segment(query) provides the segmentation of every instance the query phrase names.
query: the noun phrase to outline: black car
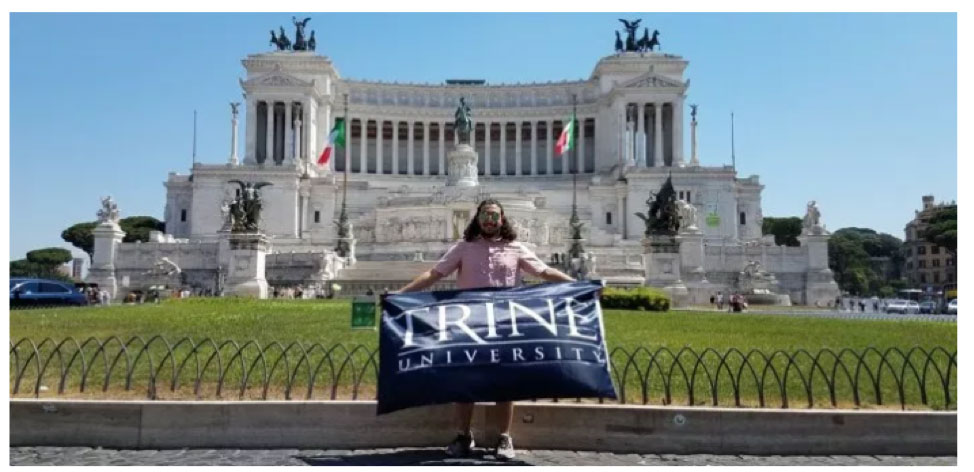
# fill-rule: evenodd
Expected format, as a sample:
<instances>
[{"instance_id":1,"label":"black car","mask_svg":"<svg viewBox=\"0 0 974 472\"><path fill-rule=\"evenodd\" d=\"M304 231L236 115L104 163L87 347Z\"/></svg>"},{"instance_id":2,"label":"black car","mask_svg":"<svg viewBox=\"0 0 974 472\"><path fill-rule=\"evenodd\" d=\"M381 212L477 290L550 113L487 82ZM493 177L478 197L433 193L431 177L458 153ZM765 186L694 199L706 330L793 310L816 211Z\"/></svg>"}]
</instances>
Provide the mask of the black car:
<instances>
[{"instance_id":1,"label":"black car","mask_svg":"<svg viewBox=\"0 0 974 472\"><path fill-rule=\"evenodd\" d=\"M30 278L11 278L10 283L10 308L38 306L75 305L87 305L88 301L85 295L69 284L54 280Z\"/></svg>"}]
</instances>

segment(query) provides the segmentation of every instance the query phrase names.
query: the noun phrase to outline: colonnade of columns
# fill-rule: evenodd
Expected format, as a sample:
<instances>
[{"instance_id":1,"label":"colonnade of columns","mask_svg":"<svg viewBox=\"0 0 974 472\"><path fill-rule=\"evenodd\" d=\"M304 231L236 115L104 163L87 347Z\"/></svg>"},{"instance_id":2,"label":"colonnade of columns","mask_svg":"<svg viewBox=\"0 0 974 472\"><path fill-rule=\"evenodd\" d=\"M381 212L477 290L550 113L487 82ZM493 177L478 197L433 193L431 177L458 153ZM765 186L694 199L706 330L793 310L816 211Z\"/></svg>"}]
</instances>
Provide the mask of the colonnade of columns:
<instances>
[{"instance_id":1,"label":"colonnade of columns","mask_svg":"<svg viewBox=\"0 0 974 472\"><path fill-rule=\"evenodd\" d=\"M349 171L353 173L420 175L442 175L446 173L446 154L458 142L453 130L453 122L387 119L351 114L347 120L345 157L335 162L335 171L344 171L344 162L349 163ZM475 132L471 133L471 145L480 153L479 170L482 175L537 175L568 174L577 170L580 174L594 172L594 118L579 117L580 131L577 136L577 151L561 157L554 155L554 147L563 125L559 118L540 121L488 120L475 122ZM400 145L401 136L406 140L405 147ZM391 140L391 146L386 147L386 140ZM569 167L569 159L576 159ZM400 158L403 152L405 159L404 163ZM544 135L543 142L538 138Z\"/></svg>"},{"instance_id":2,"label":"colonnade of columns","mask_svg":"<svg viewBox=\"0 0 974 472\"><path fill-rule=\"evenodd\" d=\"M259 100L248 103L248 110L254 109L255 114L253 122L248 121L248 133L252 132L255 139L254 157L257 163L280 165L285 162L291 163L302 160L307 160L312 146L309 139L310 109L311 111L310 98L300 101L269 101Z\"/></svg>"},{"instance_id":3,"label":"colonnade of columns","mask_svg":"<svg viewBox=\"0 0 974 472\"><path fill-rule=\"evenodd\" d=\"M633 165L649 167L674 166L679 167L684 166L683 153L683 131L682 127L683 113L683 101L674 102L663 101L627 103L624 108L626 127L626 137L621 158Z\"/></svg>"}]
</instances>

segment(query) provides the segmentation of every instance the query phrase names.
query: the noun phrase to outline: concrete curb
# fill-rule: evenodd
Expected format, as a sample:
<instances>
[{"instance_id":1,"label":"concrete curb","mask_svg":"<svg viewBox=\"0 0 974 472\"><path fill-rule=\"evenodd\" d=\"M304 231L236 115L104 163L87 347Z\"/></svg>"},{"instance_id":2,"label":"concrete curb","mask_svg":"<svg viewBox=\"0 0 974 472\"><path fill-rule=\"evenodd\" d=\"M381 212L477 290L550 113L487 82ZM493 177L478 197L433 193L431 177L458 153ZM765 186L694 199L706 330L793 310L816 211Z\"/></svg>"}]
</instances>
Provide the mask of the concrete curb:
<instances>
[{"instance_id":1,"label":"concrete curb","mask_svg":"<svg viewBox=\"0 0 974 472\"><path fill-rule=\"evenodd\" d=\"M957 412L919 412L839 410L789 410L611 405L543 404L526 402L516 404L513 433L517 449L585 450L628 453L788 455L957 455ZM374 401L236 401L228 402L25 400L10 400L10 446L83 446L139 449L196 448L270 448L337 449L444 446L453 437L452 406L446 405L411 409L376 417ZM486 426L487 406L477 405L474 415L475 440L481 445L494 443L497 432Z\"/></svg>"}]
</instances>

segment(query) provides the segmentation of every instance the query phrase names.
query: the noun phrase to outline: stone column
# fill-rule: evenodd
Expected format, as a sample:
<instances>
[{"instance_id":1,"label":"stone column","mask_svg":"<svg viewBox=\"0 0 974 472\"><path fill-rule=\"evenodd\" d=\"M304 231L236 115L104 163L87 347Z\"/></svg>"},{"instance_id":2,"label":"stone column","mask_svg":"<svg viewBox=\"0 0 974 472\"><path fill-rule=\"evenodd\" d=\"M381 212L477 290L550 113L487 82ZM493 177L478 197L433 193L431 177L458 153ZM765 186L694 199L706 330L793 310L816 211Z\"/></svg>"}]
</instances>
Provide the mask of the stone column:
<instances>
[{"instance_id":1,"label":"stone column","mask_svg":"<svg viewBox=\"0 0 974 472\"><path fill-rule=\"evenodd\" d=\"M295 155L293 161L302 167L304 162L301 155L301 145L303 138L303 134L302 130L303 122L300 117L297 117L294 123L295 127L293 136L294 150ZM306 166L303 170L307 170Z\"/></svg>"},{"instance_id":2,"label":"stone column","mask_svg":"<svg viewBox=\"0 0 974 472\"><path fill-rule=\"evenodd\" d=\"M384 120L380 118L376 119L377 129L376 144L377 148L376 157L376 174L379 175L383 174L384 159L383 150L383 138Z\"/></svg>"},{"instance_id":3,"label":"stone column","mask_svg":"<svg viewBox=\"0 0 974 472\"><path fill-rule=\"evenodd\" d=\"M398 120L392 120L393 137L392 138L392 173L397 176L399 172L399 134L398 132L399 128L399 124Z\"/></svg>"},{"instance_id":4,"label":"stone column","mask_svg":"<svg viewBox=\"0 0 974 472\"><path fill-rule=\"evenodd\" d=\"M293 102L289 100L285 102L284 113L284 153L283 160L287 162L293 162L295 158L294 147L294 134L292 128L292 112Z\"/></svg>"},{"instance_id":5,"label":"stone column","mask_svg":"<svg viewBox=\"0 0 974 472\"><path fill-rule=\"evenodd\" d=\"M359 149L359 173L365 174L369 174L369 119L363 116L363 117L359 119L359 136L361 136L358 141Z\"/></svg>"},{"instance_id":6,"label":"stone column","mask_svg":"<svg viewBox=\"0 0 974 472\"><path fill-rule=\"evenodd\" d=\"M547 149L546 156L546 167L548 175L554 175L553 162L553 120L549 118L546 122L546 145Z\"/></svg>"},{"instance_id":7,"label":"stone column","mask_svg":"<svg viewBox=\"0 0 974 472\"><path fill-rule=\"evenodd\" d=\"M700 165L697 154L696 138L696 134L697 122L694 116L694 118L691 122L691 166L697 167Z\"/></svg>"},{"instance_id":8,"label":"stone column","mask_svg":"<svg viewBox=\"0 0 974 472\"><path fill-rule=\"evenodd\" d=\"M407 121L408 126L407 135L407 175L415 175L414 162L414 122L411 120Z\"/></svg>"},{"instance_id":9,"label":"stone column","mask_svg":"<svg viewBox=\"0 0 974 472\"><path fill-rule=\"evenodd\" d=\"M654 145L653 166L658 167L663 166L665 162L663 155L662 116L663 102L656 102L654 105L655 109L654 120Z\"/></svg>"},{"instance_id":10,"label":"stone column","mask_svg":"<svg viewBox=\"0 0 974 472\"><path fill-rule=\"evenodd\" d=\"M491 172L491 162L490 143L491 139L490 132L491 121L484 121L485 129L485 143L484 156L483 158L485 163L484 166L484 175L489 176Z\"/></svg>"},{"instance_id":11,"label":"stone column","mask_svg":"<svg viewBox=\"0 0 974 472\"><path fill-rule=\"evenodd\" d=\"M636 102L637 115L636 128L634 139L636 143L635 150L635 162L649 162L645 155L646 153L646 140L647 134L645 131L645 117L646 107L644 102Z\"/></svg>"},{"instance_id":12,"label":"stone column","mask_svg":"<svg viewBox=\"0 0 974 472\"><path fill-rule=\"evenodd\" d=\"M515 175L522 175L522 121L515 121L515 163L516 167L515 171ZM534 136L532 132L532 141Z\"/></svg>"},{"instance_id":13,"label":"stone column","mask_svg":"<svg viewBox=\"0 0 974 472\"><path fill-rule=\"evenodd\" d=\"M576 152L577 160L576 158L577 173L582 174L584 171L585 149L586 142L585 139L585 131L586 127L584 118L578 119L577 140L577 144L578 148Z\"/></svg>"},{"instance_id":14,"label":"stone column","mask_svg":"<svg viewBox=\"0 0 974 472\"><path fill-rule=\"evenodd\" d=\"M274 101L266 101L266 108L267 112L266 121L266 150L265 165L274 163ZM266 162L271 160L271 163Z\"/></svg>"},{"instance_id":15,"label":"stone column","mask_svg":"<svg viewBox=\"0 0 974 472\"><path fill-rule=\"evenodd\" d=\"M424 120L422 123L423 129L423 175L430 176L429 151L429 131L430 129L429 122Z\"/></svg>"},{"instance_id":16,"label":"stone column","mask_svg":"<svg viewBox=\"0 0 974 472\"><path fill-rule=\"evenodd\" d=\"M352 131L352 117L347 114L346 111L345 118L346 144L344 148L345 163L344 164L345 168L345 172L351 173L351 160L352 158L351 153Z\"/></svg>"},{"instance_id":17,"label":"stone column","mask_svg":"<svg viewBox=\"0 0 974 472\"><path fill-rule=\"evenodd\" d=\"M256 165L256 139L257 101L249 96L246 99L246 125L245 148L245 158L244 163L248 165Z\"/></svg>"},{"instance_id":18,"label":"stone column","mask_svg":"<svg viewBox=\"0 0 974 472\"><path fill-rule=\"evenodd\" d=\"M477 123L473 121L472 126L470 133L470 138L469 142L470 148L476 152L476 146L475 148L476 138L476 127ZM474 163L476 167L478 163L475 161ZM478 158L479 160L479 155ZM479 173L479 168L478 171Z\"/></svg>"},{"instance_id":19,"label":"stone column","mask_svg":"<svg viewBox=\"0 0 974 472\"><path fill-rule=\"evenodd\" d=\"M500 126L500 143L499 141L500 148L499 157L500 161L499 166L500 175L507 175L506 172L506 121L501 121Z\"/></svg>"},{"instance_id":20,"label":"stone column","mask_svg":"<svg viewBox=\"0 0 974 472\"><path fill-rule=\"evenodd\" d=\"M317 112L317 126L324 128L321 130L330 133L333 125L331 115L331 105L326 102L322 107L316 106L314 111ZM312 132L309 136L309 139L312 139L315 145L310 154L312 159L316 162L317 158L320 156L319 149L323 151L325 144L325 133L316 133ZM328 172L333 173L338 159L338 155L334 155L329 161L327 165Z\"/></svg>"},{"instance_id":21,"label":"stone column","mask_svg":"<svg viewBox=\"0 0 974 472\"><path fill-rule=\"evenodd\" d=\"M538 123L536 119L532 119L530 123L531 135L530 146L531 144L530 163L530 175L538 175L537 156L537 139ZM546 171L550 173L550 168Z\"/></svg>"},{"instance_id":22,"label":"stone column","mask_svg":"<svg viewBox=\"0 0 974 472\"><path fill-rule=\"evenodd\" d=\"M684 102L682 98L679 98L673 102L672 130L673 128L673 166L678 167L685 167L683 155L683 112Z\"/></svg>"},{"instance_id":23,"label":"stone column","mask_svg":"<svg viewBox=\"0 0 974 472\"><path fill-rule=\"evenodd\" d=\"M238 118L238 112L235 110L232 111L231 128L231 148L229 160L229 164L235 166L239 164L237 153L237 140Z\"/></svg>"},{"instance_id":24,"label":"stone column","mask_svg":"<svg viewBox=\"0 0 974 472\"><path fill-rule=\"evenodd\" d=\"M439 165L438 169L439 175L446 175L445 158L445 127L446 123L440 122L438 125L439 142L438 157L439 161Z\"/></svg>"}]
</instances>

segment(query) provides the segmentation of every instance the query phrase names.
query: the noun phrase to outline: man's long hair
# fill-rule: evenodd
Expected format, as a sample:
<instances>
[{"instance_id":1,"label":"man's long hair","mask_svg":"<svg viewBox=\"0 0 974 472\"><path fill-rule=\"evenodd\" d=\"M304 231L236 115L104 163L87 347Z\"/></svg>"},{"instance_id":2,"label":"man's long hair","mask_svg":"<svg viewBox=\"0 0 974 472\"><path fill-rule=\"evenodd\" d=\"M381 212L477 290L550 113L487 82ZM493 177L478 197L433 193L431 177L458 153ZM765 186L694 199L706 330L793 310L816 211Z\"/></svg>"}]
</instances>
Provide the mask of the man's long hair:
<instances>
[{"instance_id":1,"label":"man's long hair","mask_svg":"<svg viewBox=\"0 0 974 472\"><path fill-rule=\"evenodd\" d=\"M483 234L479 221L479 215L481 211L485 206L496 205L500 208L502 224L498 232L500 239L504 241L509 242L516 240L517 236L516 232L513 227L509 218L505 215L503 206L500 202L494 199L486 199L479 204L476 212L464 232L464 240L468 242L474 241Z\"/></svg>"}]
</instances>

